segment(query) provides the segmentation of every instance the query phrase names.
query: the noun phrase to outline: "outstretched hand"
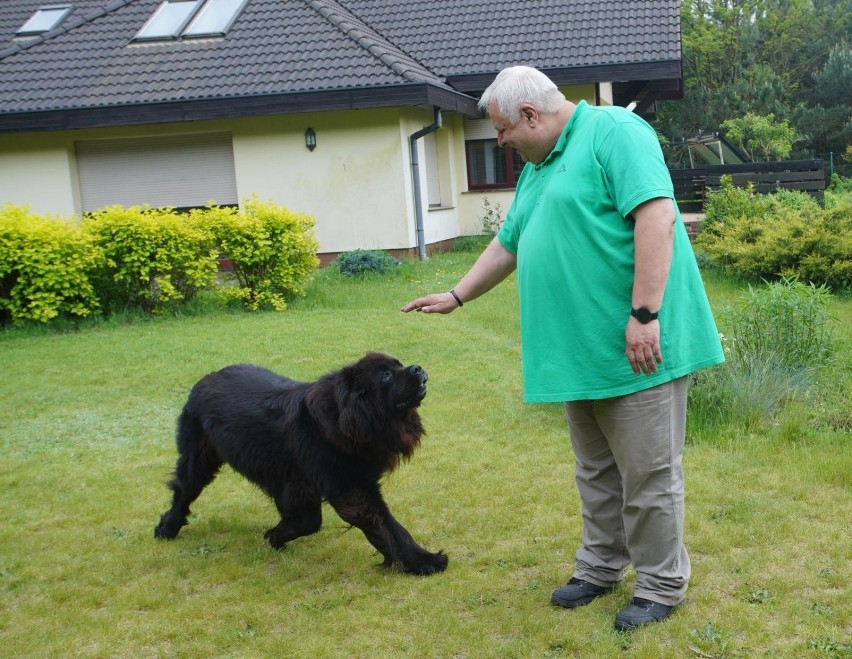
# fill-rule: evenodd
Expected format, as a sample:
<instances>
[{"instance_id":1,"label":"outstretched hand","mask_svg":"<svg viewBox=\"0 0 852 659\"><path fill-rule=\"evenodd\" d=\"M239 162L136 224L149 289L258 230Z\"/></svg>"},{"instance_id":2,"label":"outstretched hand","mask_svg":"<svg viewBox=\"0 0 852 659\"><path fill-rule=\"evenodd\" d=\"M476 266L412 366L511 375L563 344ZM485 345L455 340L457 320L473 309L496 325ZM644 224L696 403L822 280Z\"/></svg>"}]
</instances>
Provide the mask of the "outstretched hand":
<instances>
[{"instance_id":1,"label":"outstretched hand","mask_svg":"<svg viewBox=\"0 0 852 659\"><path fill-rule=\"evenodd\" d=\"M411 311L416 311L426 313L434 313L447 314L459 307L458 303L451 293L443 293L431 294L414 300L405 305L401 309L402 312L407 313Z\"/></svg>"}]
</instances>

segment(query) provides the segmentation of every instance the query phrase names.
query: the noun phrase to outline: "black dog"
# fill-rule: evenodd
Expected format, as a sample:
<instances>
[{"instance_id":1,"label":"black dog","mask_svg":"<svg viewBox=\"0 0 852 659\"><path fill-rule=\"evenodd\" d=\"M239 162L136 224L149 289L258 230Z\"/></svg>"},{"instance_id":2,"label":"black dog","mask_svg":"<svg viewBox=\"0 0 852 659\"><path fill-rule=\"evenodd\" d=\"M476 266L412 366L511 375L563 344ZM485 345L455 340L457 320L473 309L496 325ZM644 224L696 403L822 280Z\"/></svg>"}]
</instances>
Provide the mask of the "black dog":
<instances>
[{"instance_id":1,"label":"black dog","mask_svg":"<svg viewBox=\"0 0 852 659\"><path fill-rule=\"evenodd\" d=\"M362 530L372 545L384 556L384 565L398 565L407 572L425 575L445 570L449 558L442 552L432 553L417 544L405 528L392 516L380 492L379 478L412 455L424 432L417 409L426 394L427 373L418 365L404 367L398 359L379 353L369 353L359 361L312 382L297 382L253 365L234 365L203 377L192 390L177 423L178 461L170 487L173 491L172 507L162 515L154 537L173 539L187 522L190 506L225 462L258 486L274 500L282 520L264 534L273 548L280 549L289 541L320 530L322 501L327 499L343 520Z\"/></svg>"}]
</instances>

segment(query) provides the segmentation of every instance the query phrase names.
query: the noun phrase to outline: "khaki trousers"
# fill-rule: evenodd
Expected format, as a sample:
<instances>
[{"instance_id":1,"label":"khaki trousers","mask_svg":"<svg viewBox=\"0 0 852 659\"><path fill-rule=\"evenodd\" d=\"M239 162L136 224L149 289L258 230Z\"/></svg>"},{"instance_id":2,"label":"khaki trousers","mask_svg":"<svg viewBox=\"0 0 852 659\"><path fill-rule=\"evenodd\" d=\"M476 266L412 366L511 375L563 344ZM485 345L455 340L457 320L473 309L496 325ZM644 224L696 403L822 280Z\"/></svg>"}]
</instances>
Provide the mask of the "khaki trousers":
<instances>
[{"instance_id":1,"label":"khaki trousers","mask_svg":"<svg viewBox=\"0 0 852 659\"><path fill-rule=\"evenodd\" d=\"M581 548L576 552L574 576L600 586L610 586L622 579L624 569L631 561L636 571L635 596L668 605L679 604L684 598L690 575L690 561L683 543L684 515L684 487L682 461L685 433L687 385L685 377L637 393L608 399L575 401L564 404L576 460L575 477L582 503L583 527Z\"/></svg>"}]
</instances>

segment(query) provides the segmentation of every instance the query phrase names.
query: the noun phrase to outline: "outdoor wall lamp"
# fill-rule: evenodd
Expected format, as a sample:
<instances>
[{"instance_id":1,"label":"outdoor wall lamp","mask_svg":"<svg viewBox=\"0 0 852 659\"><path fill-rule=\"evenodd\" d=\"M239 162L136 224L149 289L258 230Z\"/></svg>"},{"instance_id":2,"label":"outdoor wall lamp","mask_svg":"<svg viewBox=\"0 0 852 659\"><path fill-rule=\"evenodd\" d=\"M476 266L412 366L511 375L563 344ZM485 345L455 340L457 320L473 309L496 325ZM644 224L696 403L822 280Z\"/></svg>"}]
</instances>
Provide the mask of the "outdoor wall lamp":
<instances>
[{"instance_id":1,"label":"outdoor wall lamp","mask_svg":"<svg viewBox=\"0 0 852 659\"><path fill-rule=\"evenodd\" d=\"M305 143L306 147L309 151L313 151L317 147L316 135L315 131L310 127L305 130Z\"/></svg>"}]
</instances>

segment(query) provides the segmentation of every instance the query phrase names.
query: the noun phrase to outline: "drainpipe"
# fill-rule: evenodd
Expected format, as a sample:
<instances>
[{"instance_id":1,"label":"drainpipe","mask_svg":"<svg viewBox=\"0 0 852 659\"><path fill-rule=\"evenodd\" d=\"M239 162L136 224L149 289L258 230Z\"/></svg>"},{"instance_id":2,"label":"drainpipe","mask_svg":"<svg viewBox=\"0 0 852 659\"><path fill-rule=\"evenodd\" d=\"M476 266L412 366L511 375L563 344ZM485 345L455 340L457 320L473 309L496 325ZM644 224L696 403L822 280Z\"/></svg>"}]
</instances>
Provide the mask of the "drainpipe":
<instances>
[{"instance_id":1,"label":"drainpipe","mask_svg":"<svg viewBox=\"0 0 852 659\"><path fill-rule=\"evenodd\" d=\"M409 136L411 166L412 170L416 227L418 251L418 256L421 261L427 260L422 208L421 201L421 190L419 170L419 156L416 142L420 138L442 127L442 117L440 107L434 106L434 123L419 130Z\"/></svg>"}]
</instances>

